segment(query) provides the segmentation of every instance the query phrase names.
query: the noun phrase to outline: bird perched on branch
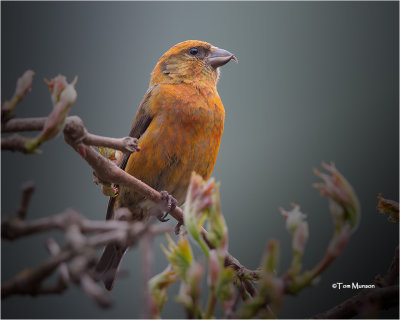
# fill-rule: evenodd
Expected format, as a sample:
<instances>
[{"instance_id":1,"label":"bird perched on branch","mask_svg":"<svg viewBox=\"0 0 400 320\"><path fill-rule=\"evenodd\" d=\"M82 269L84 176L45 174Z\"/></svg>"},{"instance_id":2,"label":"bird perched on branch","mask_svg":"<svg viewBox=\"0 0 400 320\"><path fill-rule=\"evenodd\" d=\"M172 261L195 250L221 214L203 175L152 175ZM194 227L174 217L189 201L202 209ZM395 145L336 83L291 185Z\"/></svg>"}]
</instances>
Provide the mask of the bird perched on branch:
<instances>
[{"instance_id":1,"label":"bird perched on branch","mask_svg":"<svg viewBox=\"0 0 400 320\"><path fill-rule=\"evenodd\" d=\"M205 42L194 40L190 40L175 45L160 58L152 73L149 88L144 97L134 119L129 135L138 139L140 151L124 157L121 166L126 172L141 180L156 190L160 190L166 205L160 211L160 206L146 199L134 190L120 185L118 199L110 198L106 219L116 218L113 213L114 206L129 208L132 215L130 219L138 221L147 219L150 215L156 215L161 221L165 221L169 211L177 205L183 205L192 172L194 171L206 179L210 177L217 157L224 126L225 111L216 88L220 73L219 68L231 60L238 61L232 53ZM96 268L108 290L112 289L120 262L127 248L112 244L108 244Z\"/></svg>"}]
</instances>

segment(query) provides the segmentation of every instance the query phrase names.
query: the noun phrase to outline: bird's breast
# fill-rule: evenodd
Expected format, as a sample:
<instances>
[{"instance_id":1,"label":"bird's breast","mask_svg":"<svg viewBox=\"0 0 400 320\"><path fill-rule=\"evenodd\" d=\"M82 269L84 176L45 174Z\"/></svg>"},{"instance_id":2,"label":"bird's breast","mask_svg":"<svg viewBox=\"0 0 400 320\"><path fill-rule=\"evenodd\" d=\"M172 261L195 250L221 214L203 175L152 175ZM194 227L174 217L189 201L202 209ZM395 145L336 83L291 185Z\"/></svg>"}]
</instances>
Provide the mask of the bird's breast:
<instances>
[{"instance_id":1,"label":"bird's breast","mask_svg":"<svg viewBox=\"0 0 400 320\"><path fill-rule=\"evenodd\" d=\"M183 204L192 171L196 172L206 179L210 176L217 157L224 124L224 108L216 91L210 91L202 92L196 89L190 89L183 91L178 88L171 88L165 92L160 92L157 101L157 112L146 131L139 139L140 152L133 153L128 162L126 171L140 179L157 190L166 190L178 200L179 204Z\"/></svg>"}]
</instances>

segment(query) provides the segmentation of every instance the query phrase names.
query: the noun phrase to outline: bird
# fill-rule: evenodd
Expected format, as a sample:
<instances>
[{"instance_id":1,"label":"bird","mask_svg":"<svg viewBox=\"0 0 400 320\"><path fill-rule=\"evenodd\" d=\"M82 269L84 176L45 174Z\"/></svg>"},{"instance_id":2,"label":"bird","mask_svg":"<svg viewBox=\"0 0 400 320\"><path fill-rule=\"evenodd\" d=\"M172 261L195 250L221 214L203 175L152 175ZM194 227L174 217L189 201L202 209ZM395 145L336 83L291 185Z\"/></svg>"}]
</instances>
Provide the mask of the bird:
<instances>
[{"instance_id":1,"label":"bird","mask_svg":"<svg viewBox=\"0 0 400 320\"><path fill-rule=\"evenodd\" d=\"M106 219L116 219L114 212L115 207L126 207L131 211L130 221L145 221L151 216L157 216L160 221L166 221L167 214L177 206L183 205L190 180L193 171L206 180L210 177L216 161L224 128L225 110L216 88L220 75L220 67L232 60L238 62L234 54L203 41L195 40L188 40L175 45L162 55L151 74L150 83L134 119L129 136L137 138L140 151L124 156L120 166L125 171L160 192L165 203L163 209L134 190L120 185L117 198L110 198L108 206ZM95 269L109 291L113 288L119 266L127 248L114 244L107 244Z\"/></svg>"}]
</instances>

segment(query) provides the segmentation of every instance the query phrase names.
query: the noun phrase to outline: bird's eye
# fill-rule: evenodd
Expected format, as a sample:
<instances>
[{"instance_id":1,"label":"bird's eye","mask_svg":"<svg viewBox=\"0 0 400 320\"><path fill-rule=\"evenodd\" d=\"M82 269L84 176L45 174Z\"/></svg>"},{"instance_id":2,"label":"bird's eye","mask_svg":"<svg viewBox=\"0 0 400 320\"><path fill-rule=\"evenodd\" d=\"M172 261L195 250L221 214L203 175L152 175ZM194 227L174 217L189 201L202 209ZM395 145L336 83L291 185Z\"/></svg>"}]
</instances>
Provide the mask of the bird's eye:
<instances>
[{"instance_id":1,"label":"bird's eye","mask_svg":"<svg viewBox=\"0 0 400 320\"><path fill-rule=\"evenodd\" d=\"M196 55L198 52L198 48L194 47L190 49L189 52L191 55Z\"/></svg>"}]
</instances>

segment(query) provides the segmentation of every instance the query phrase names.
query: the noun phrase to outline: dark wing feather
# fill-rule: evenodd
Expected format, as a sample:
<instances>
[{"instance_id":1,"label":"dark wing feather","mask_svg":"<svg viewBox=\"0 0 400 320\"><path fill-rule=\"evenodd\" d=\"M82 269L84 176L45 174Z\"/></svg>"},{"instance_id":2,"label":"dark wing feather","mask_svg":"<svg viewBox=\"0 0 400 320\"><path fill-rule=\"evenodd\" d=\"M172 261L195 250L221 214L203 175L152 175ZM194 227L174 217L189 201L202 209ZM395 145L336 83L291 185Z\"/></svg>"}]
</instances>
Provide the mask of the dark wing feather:
<instances>
[{"instance_id":1,"label":"dark wing feather","mask_svg":"<svg viewBox=\"0 0 400 320\"><path fill-rule=\"evenodd\" d=\"M153 91L157 86L157 85L150 87L146 93L140 105L128 136L139 139L142 134L146 131L152 120L148 106L149 101L152 95ZM108 204L107 210L106 219L107 220L111 219L116 198L114 197L110 197ZM121 169L125 170L128 160L130 156L129 154L124 154L120 167Z\"/></svg>"}]
</instances>

